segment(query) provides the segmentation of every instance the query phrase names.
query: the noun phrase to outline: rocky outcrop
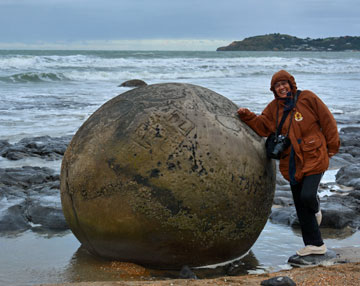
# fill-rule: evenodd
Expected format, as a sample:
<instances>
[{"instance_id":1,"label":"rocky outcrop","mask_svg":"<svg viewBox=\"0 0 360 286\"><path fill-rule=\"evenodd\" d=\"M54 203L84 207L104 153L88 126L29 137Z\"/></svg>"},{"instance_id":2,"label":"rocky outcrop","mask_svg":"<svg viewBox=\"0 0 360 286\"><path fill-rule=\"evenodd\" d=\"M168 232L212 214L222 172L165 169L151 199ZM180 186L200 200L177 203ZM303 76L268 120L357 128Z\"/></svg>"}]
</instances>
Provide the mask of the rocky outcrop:
<instances>
[{"instance_id":1,"label":"rocky outcrop","mask_svg":"<svg viewBox=\"0 0 360 286\"><path fill-rule=\"evenodd\" d=\"M338 169L338 168L356 164L360 164L360 127L352 126L346 127L341 129L339 133L341 142L339 153L332 157L330 163L330 168L334 169ZM344 183L345 181L342 182L338 184Z\"/></svg>"},{"instance_id":2,"label":"rocky outcrop","mask_svg":"<svg viewBox=\"0 0 360 286\"><path fill-rule=\"evenodd\" d=\"M354 187L356 189L360 190L360 163L342 167L338 172L336 175L336 182L341 185Z\"/></svg>"},{"instance_id":3,"label":"rocky outcrop","mask_svg":"<svg viewBox=\"0 0 360 286\"><path fill-rule=\"evenodd\" d=\"M55 137L45 136L39 137L24 138L15 144L11 144L7 141L3 140L0 141L0 154L1 156L10 160L18 160L23 159L29 157L36 157L48 160L57 160L61 159L70 141L72 136Z\"/></svg>"},{"instance_id":4,"label":"rocky outcrop","mask_svg":"<svg viewBox=\"0 0 360 286\"><path fill-rule=\"evenodd\" d=\"M321 227L328 228L341 229L348 226L358 230L360 227L360 190L355 190L346 195L337 194L327 197L323 197L321 200L321 208L323 216L322 220ZM273 208L270 219L273 223L278 223L297 227L299 224L294 206L288 206L280 208Z\"/></svg>"},{"instance_id":5,"label":"rocky outcrop","mask_svg":"<svg viewBox=\"0 0 360 286\"><path fill-rule=\"evenodd\" d=\"M30 229L37 231L57 232L69 229L62 213L59 192L59 175L49 168L31 167L23 167L21 168L14 168L0 169L0 234L18 233Z\"/></svg>"}]
</instances>

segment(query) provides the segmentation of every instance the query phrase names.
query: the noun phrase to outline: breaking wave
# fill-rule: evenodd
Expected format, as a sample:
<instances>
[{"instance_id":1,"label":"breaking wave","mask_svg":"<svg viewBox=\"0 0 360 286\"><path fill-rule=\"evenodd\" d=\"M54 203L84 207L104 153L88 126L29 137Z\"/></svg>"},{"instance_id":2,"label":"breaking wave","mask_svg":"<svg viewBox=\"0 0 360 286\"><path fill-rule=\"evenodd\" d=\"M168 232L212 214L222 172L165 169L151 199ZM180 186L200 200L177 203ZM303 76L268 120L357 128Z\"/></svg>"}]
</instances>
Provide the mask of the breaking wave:
<instances>
[{"instance_id":1,"label":"breaking wave","mask_svg":"<svg viewBox=\"0 0 360 286\"><path fill-rule=\"evenodd\" d=\"M11 76L0 77L0 81L10 83L24 83L29 82L34 83L41 82L62 81L70 80L61 73L44 73L28 72L26 73L22 73L10 75Z\"/></svg>"},{"instance_id":2,"label":"breaking wave","mask_svg":"<svg viewBox=\"0 0 360 286\"><path fill-rule=\"evenodd\" d=\"M140 78L146 80L170 80L198 78L231 78L261 76L271 76L276 70L286 69L295 74L313 75L345 74L357 76L360 72L360 57L356 54L336 54L302 53L293 54L283 53L260 53L196 52L120 52L102 51L104 52L85 52L77 54L68 54L67 52L42 55L37 54L9 55L0 58L0 81L12 83L62 81L118 81L123 79Z\"/></svg>"}]
</instances>

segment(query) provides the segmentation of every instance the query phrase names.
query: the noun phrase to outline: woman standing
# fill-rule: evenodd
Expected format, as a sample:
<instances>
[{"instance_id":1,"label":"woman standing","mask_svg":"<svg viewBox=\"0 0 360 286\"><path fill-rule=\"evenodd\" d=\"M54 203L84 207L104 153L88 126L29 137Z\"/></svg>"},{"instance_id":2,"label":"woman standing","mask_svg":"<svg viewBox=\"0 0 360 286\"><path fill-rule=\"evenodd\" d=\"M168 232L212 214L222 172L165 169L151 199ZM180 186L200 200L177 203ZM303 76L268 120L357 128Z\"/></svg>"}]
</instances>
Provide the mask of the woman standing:
<instances>
[{"instance_id":1,"label":"woman standing","mask_svg":"<svg viewBox=\"0 0 360 286\"><path fill-rule=\"evenodd\" d=\"M335 119L325 104L312 92L308 90L298 91L294 77L285 70L281 70L273 75L270 89L274 94L275 98L267 106L259 116L245 108L240 108L238 112L239 118L261 136L267 137L278 129L278 133L287 136L290 140L289 146L281 153L279 167L282 174L290 183L297 214L300 224L305 247L296 252L300 257L312 254L325 254L327 249L322 239L319 227L322 218L317 190L323 173L327 170L329 163L329 158L338 152L340 142Z\"/></svg>"}]
</instances>

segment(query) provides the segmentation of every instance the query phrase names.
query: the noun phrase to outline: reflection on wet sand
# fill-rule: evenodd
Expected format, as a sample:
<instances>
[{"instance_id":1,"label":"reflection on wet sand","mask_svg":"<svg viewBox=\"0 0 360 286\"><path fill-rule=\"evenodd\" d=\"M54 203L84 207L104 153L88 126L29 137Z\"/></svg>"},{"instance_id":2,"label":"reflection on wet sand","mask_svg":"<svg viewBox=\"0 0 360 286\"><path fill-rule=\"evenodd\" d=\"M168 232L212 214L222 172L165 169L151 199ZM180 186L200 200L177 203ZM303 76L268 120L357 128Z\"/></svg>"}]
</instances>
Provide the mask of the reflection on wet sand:
<instances>
[{"instance_id":1,"label":"reflection on wet sand","mask_svg":"<svg viewBox=\"0 0 360 286\"><path fill-rule=\"evenodd\" d=\"M69 282L96 281L128 280L147 280L151 277L149 271L141 266L130 263L127 263L107 260L94 256L87 251L84 247L80 246L77 251L73 255L69 264L64 272L66 278L65 280Z\"/></svg>"},{"instance_id":2,"label":"reflection on wet sand","mask_svg":"<svg viewBox=\"0 0 360 286\"><path fill-rule=\"evenodd\" d=\"M181 278L180 270L163 270L147 268L136 264L125 262L106 260L92 255L84 248L80 246L72 257L70 262L65 271L64 276L67 277L63 280L70 282L91 281L137 280L172 279ZM256 256L252 250L246 256L238 260L217 266L213 266L208 268L197 268L191 269L198 279L213 278L223 276L227 276L244 275L255 270L263 267L263 265ZM356 236L360 235L354 229L347 227L343 229L332 229L322 228L323 237L330 247L338 247L338 243L346 245ZM279 246L280 240L274 241L264 233L264 237L260 237L258 243L263 247L265 247L272 252L273 259L280 254L276 250ZM297 237L300 243L301 236L300 229L295 227L288 228L278 225L269 224L272 234L280 230L286 230L287 234L285 237L292 237L291 232ZM285 253L284 263L292 253L289 250L288 257ZM280 270L275 267L270 271ZM255 243L254 252L258 250ZM259 258L263 260L260 254ZM288 248L291 245L287 244Z\"/></svg>"},{"instance_id":3,"label":"reflection on wet sand","mask_svg":"<svg viewBox=\"0 0 360 286\"><path fill-rule=\"evenodd\" d=\"M148 269L135 264L105 260L91 255L86 250L79 247L79 243L70 231L60 234L50 234L39 232L29 231L19 235L11 234L4 236L0 236L1 253L0 258L0 285L29 285L49 283L58 283L92 281L148 280L176 278L180 278L180 269L173 271ZM230 275L240 275L250 273L260 273L277 271L290 268L287 261L303 244L299 229L273 223L269 221L248 255L241 259L228 264L214 268L200 268L192 270L199 279ZM360 231L355 232L350 227L339 230L322 228L324 239L329 249L351 248L347 252L353 253L354 257L359 257L360 241Z\"/></svg>"},{"instance_id":4,"label":"reflection on wet sand","mask_svg":"<svg viewBox=\"0 0 360 286\"><path fill-rule=\"evenodd\" d=\"M73 255L69 264L64 271L64 280L70 282L99 281L132 280L140 280L167 279L180 278L180 270L166 270L150 269L136 264L125 262L107 260L94 256L87 251L84 247L80 246L77 251ZM241 259L232 262L228 264L209 268L197 268L192 270L198 278L213 278L223 276L246 275L248 270L255 269L259 264L251 250L246 256Z\"/></svg>"}]
</instances>

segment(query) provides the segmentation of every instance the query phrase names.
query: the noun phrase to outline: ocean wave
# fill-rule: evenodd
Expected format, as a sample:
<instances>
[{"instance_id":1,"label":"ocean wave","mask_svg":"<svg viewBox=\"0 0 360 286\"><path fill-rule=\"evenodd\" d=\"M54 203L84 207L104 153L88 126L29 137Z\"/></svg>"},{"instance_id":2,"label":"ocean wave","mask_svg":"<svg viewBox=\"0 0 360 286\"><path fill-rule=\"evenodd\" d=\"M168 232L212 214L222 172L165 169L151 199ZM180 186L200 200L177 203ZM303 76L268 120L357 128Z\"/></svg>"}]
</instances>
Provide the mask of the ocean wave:
<instances>
[{"instance_id":1,"label":"ocean wave","mask_svg":"<svg viewBox=\"0 0 360 286\"><path fill-rule=\"evenodd\" d=\"M26 73L22 73L10 75L11 76L0 77L0 81L8 83L24 83L28 82L35 83L41 82L62 81L68 81L69 79L61 73L45 73L30 72Z\"/></svg>"},{"instance_id":2,"label":"ocean wave","mask_svg":"<svg viewBox=\"0 0 360 286\"><path fill-rule=\"evenodd\" d=\"M187 69L199 70L218 69L238 69L268 73L277 69L286 68L294 72L333 73L337 72L356 73L360 73L360 58L333 58L311 57L287 57L279 55L277 56L262 56L216 57L216 53L206 56L189 57L182 55L175 57L157 57L156 54L150 53L153 57L143 57L143 53L139 52L137 53L132 53L130 57L105 57L94 54L62 55L30 56L29 55L23 56L19 55L8 57L0 57L0 71L8 72L16 70L24 72L27 71L41 71L88 70L109 70L114 71L131 69L129 70L135 70L148 69L152 71L157 68L167 70L172 70L175 68L180 71Z\"/></svg>"},{"instance_id":3,"label":"ocean wave","mask_svg":"<svg viewBox=\"0 0 360 286\"><path fill-rule=\"evenodd\" d=\"M332 114L344 114L344 110L341 109L329 108Z\"/></svg>"},{"instance_id":4,"label":"ocean wave","mask_svg":"<svg viewBox=\"0 0 360 286\"><path fill-rule=\"evenodd\" d=\"M19 70L51 68L62 67L76 67L83 66L91 57L84 55L60 56L56 55L48 56L41 56L19 55L11 56L0 57L0 70Z\"/></svg>"},{"instance_id":5,"label":"ocean wave","mask_svg":"<svg viewBox=\"0 0 360 286\"><path fill-rule=\"evenodd\" d=\"M112 54L99 55L95 53L66 55L20 55L0 57L0 81L9 83L71 81L89 82L94 81L111 81L116 82L133 78L140 78L147 81L160 80L206 79L212 79L248 77L270 77L276 70L285 69L296 75L322 75L345 74L357 78L360 73L360 57L348 58L339 57L331 58L325 57L320 54L316 57L309 57L305 55L290 57L280 53L270 56L256 56L242 55L236 56L224 53L198 53L194 56L184 53L174 53L167 56L163 53L159 55L155 52L135 52L130 54L114 57L108 56Z\"/></svg>"}]
</instances>

